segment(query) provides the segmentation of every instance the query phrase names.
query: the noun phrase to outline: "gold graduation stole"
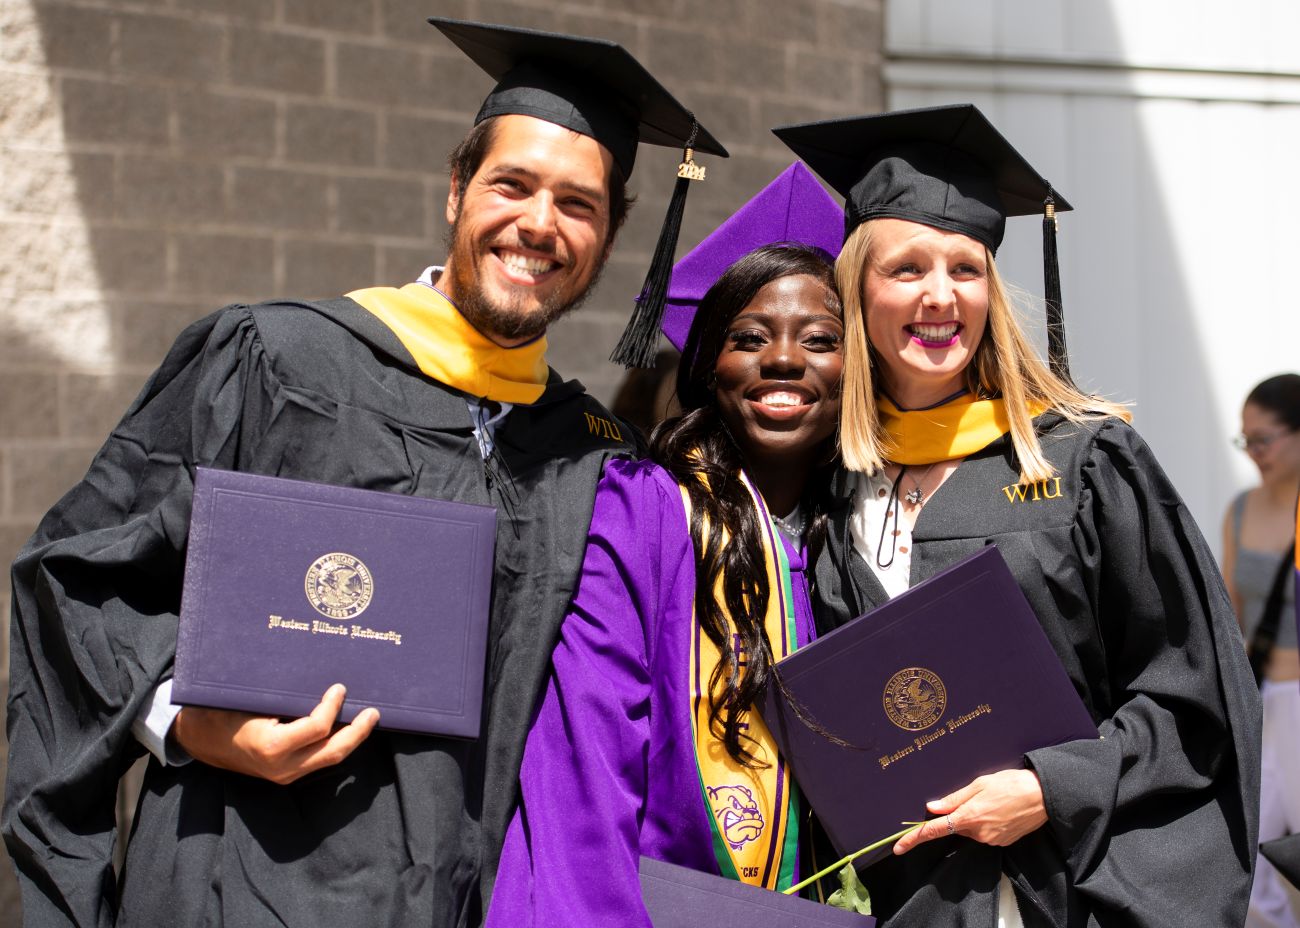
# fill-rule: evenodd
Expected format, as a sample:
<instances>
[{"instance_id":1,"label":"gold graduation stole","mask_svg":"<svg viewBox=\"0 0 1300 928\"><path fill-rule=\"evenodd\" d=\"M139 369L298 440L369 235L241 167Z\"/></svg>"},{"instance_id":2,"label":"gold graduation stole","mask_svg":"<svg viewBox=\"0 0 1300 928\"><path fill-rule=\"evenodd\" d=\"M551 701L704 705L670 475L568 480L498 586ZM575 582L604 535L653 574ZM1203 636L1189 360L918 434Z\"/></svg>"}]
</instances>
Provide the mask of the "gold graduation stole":
<instances>
[{"instance_id":1,"label":"gold graduation stole","mask_svg":"<svg viewBox=\"0 0 1300 928\"><path fill-rule=\"evenodd\" d=\"M932 464L939 461L965 457L983 449L1011 429L1003 398L979 399L968 393L939 406L920 410L901 410L885 396L877 396L879 415L892 444L887 455L894 462L907 466ZM1046 409L1041 404L1030 403L1030 415L1037 416Z\"/></svg>"},{"instance_id":2,"label":"gold graduation stole","mask_svg":"<svg viewBox=\"0 0 1300 928\"><path fill-rule=\"evenodd\" d=\"M470 395L504 403L531 404L543 394L548 376L545 354L547 344L545 336L512 349L497 345L472 326L449 299L435 289L416 282L400 288L378 287L359 290L346 294L386 324L412 355L420 370L429 377Z\"/></svg>"},{"instance_id":3,"label":"gold graduation stole","mask_svg":"<svg viewBox=\"0 0 1300 928\"><path fill-rule=\"evenodd\" d=\"M693 613L690 663L691 723L703 800L709 816L714 851L721 875L775 891L793 885L798 842L798 801L792 779L762 718L750 708L746 721L752 755L768 766L754 769L742 766L727 753L723 741L714 734L709 723L709 681L722 656ZM795 614L788 557L759 494L743 472L739 475L758 508L769 595L764 627L777 661L797 648ZM689 525L692 507L687 489L681 488ZM721 576L713 592L721 604L724 600ZM730 639L739 647L738 636L733 632ZM743 664L745 654L736 654Z\"/></svg>"}]
</instances>

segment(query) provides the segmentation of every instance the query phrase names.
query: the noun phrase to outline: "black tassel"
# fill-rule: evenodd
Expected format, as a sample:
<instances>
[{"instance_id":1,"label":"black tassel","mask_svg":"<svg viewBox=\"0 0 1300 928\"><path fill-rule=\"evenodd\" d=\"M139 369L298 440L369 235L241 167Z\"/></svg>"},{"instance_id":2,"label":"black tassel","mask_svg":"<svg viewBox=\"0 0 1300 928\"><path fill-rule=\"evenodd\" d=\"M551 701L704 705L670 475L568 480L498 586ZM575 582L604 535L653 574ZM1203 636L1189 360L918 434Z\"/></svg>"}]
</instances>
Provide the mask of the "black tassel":
<instances>
[{"instance_id":1,"label":"black tassel","mask_svg":"<svg viewBox=\"0 0 1300 928\"><path fill-rule=\"evenodd\" d=\"M658 351L660 329L690 180L703 179L704 169L694 164L692 148L699 127L694 122L660 234L645 281L631 317L609 360L628 368L652 368Z\"/></svg>"},{"instance_id":2,"label":"black tassel","mask_svg":"<svg viewBox=\"0 0 1300 928\"><path fill-rule=\"evenodd\" d=\"M1049 367L1054 375L1069 384L1073 383L1070 375L1063 314L1060 276L1056 234L1055 200L1050 188L1044 204L1043 233L1043 251L1046 317Z\"/></svg>"}]
</instances>

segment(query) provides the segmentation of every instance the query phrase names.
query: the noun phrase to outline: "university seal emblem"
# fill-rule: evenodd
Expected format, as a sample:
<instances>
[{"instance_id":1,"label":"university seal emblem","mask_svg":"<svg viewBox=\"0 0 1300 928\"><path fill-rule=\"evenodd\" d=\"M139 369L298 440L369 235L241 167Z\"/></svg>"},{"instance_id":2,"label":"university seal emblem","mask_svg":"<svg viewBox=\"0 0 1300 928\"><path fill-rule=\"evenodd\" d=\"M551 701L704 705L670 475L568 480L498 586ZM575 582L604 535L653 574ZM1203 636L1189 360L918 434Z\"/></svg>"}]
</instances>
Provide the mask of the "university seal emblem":
<instances>
[{"instance_id":1,"label":"university seal emblem","mask_svg":"<svg viewBox=\"0 0 1300 928\"><path fill-rule=\"evenodd\" d=\"M333 552L322 556L312 563L305 577L305 589L307 598L315 610L326 617L336 619L351 619L362 613L370 603L373 595L373 581L369 570L361 560L347 553Z\"/></svg>"},{"instance_id":2,"label":"university seal emblem","mask_svg":"<svg viewBox=\"0 0 1300 928\"><path fill-rule=\"evenodd\" d=\"M893 724L907 731L917 731L932 726L940 719L946 707L947 697L945 687L937 674L923 668L912 667L901 670L891 677L884 690L883 703L886 715Z\"/></svg>"},{"instance_id":3,"label":"university seal emblem","mask_svg":"<svg viewBox=\"0 0 1300 928\"><path fill-rule=\"evenodd\" d=\"M722 786L718 787L706 787L708 798L720 832L732 849L739 850L747 843L757 839L761 834L765 825L762 814L749 789L743 786Z\"/></svg>"}]
</instances>

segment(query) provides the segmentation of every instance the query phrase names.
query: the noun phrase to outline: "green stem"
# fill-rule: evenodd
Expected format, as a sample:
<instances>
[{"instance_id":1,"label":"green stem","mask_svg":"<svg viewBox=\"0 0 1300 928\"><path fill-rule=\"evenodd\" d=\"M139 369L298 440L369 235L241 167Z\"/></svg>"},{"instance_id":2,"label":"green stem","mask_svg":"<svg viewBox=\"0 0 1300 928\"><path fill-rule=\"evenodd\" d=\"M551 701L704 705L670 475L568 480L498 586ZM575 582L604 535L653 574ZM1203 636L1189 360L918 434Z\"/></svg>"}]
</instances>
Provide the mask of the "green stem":
<instances>
[{"instance_id":1,"label":"green stem","mask_svg":"<svg viewBox=\"0 0 1300 928\"><path fill-rule=\"evenodd\" d=\"M830 874L839 870L859 857L893 842L907 834L919 828L923 823L908 823L910 827L859 850L843 858L801 882L783 891L784 894L792 895Z\"/></svg>"}]
</instances>

